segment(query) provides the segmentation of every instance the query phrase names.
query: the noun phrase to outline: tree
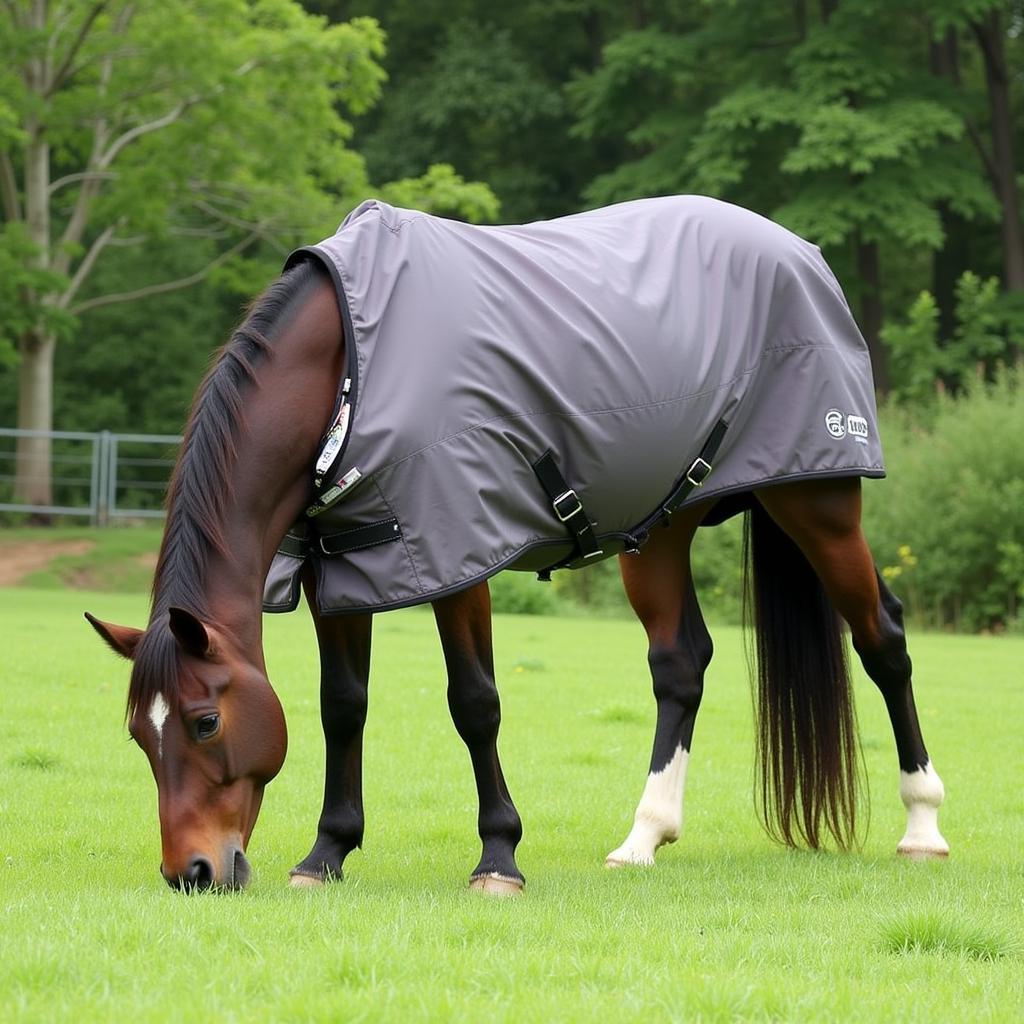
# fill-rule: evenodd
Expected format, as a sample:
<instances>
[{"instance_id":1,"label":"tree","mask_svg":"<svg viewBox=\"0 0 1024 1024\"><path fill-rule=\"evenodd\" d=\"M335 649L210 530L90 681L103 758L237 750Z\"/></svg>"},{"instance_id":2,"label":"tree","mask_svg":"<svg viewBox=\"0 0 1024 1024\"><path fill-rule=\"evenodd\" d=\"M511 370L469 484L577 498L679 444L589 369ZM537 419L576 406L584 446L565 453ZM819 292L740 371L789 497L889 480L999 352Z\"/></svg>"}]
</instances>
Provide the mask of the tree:
<instances>
[{"instance_id":1,"label":"tree","mask_svg":"<svg viewBox=\"0 0 1024 1024\"><path fill-rule=\"evenodd\" d=\"M88 310L188 287L260 245L282 253L298 240L328 233L344 211L372 191L362 158L345 145L352 131L338 110L363 111L378 98L383 80L384 34L368 17L330 26L289 0L184 0L170 5L153 0L1 0L5 14L0 23L0 189L4 222L0 242L0 266L15 265L19 301L1 316L3 334L15 342L20 356L18 426L42 432L51 428L53 364L57 340ZM206 258L187 273L125 289L97 292L94 271L110 253L133 250L155 270L162 264L155 250L176 238L193 239ZM51 494L48 439L39 436L19 442L16 494L24 503L49 504ZM463 183L458 175L430 172L420 191L429 204L434 183L444 190L443 205L458 207ZM469 198L476 209L496 210L493 197L476 189Z\"/></svg>"},{"instance_id":2,"label":"tree","mask_svg":"<svg viewBox=\"0 0 1024 1024\"><path fill-rule=\"evenodd\" d=\"M927 0L926 10L936 37L933 62L936 73L942 75L964 96L963 115L968 137L972 143L998 206L1003 287L1009 293L1024 291L1024 232L1022 228L1016 166L1016 145L1011 88L1014 78L1007 55L1007 45L1016 46L1019 60L1019 39L1024 10L1018 0ZM971 75L962 74L963 65L970 62L970 50L974 47L981 62L983 86L987 109L987 141L983 121L972 94L978 91Z\"/></svg>"},{"instance_id":3,"label":"tree","mask_svg":"<svg viewBox=\"0 0 1024 1024\"><path fill-rule=\"evenodd\" d=\"M735 4L718 4L621 36L607 46L603 66L573 85L581 136L626 129L635 149L633 159L595 178L587 192L595 203L666 191L702 191L754 207L831 250L830 257L855 277L860 294L860 324L870 347L877 385L886 389L885 353L880 338L882 319L882 252L886 249L908 254L941 247L944 241L939 210L943 203L965 217L992 216L996 210L977 167L961 144L964 128L955 91L932 74L927 64L929 33L925 18L885 16L885 33L878 32L882 8L873 0L823 0L815 9L801 0L793 5L754 5L738 18Z\"/></svg>"},{"instance_id":4,"label":"tree","mask_svg":"<svg viewBox=\"0 0 1024 1024\"><path fill-rule=\"evenodd\" d=\"M611 0L528 0L498 5L491 0L304 0L305 6L341 21L362 13L377 18L389 37L385 64L390 80L379 104L355 120L355 143L375 178L407 176L426 162L442 161L456 166L463 174L486 181L500 199L503 219L518 222L563 215L579 209L582 190L599 160L622 156L619 139L603 139L595 145L567 138L573 114L565 98L564 86L576 73L591 70L600 60L603 41L634 21L644 7Z\"/></svg>"}]
</instances>

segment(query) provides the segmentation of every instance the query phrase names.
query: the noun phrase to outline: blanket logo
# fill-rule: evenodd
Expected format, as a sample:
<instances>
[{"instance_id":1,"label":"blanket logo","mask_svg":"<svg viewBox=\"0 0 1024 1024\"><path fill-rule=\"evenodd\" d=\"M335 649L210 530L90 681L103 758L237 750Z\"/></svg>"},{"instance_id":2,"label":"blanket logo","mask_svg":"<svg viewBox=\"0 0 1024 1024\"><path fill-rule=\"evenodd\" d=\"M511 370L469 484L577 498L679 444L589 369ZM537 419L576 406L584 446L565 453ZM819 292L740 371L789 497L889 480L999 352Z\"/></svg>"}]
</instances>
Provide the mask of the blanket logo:
<instances>
[{"instance_id":1,"label":"blanket logo","mask_svg":"<svg viewBox=\"0 0 1024 1024\"><path fill-rule=\"evenodd\" d=\"M864 417L853 414L846 415L838 409L832 407L825 415L825 427L830 436L838 440L848 435L859 444L866 444L868 436L868 423Z\"/></svg>"},{"instance_id":2,"label":"blanket logo","mask_svg":"<svg viewBox=\"0 0 1024 1024\"><path fill-rule=\"evenodd\" d=\"M825 425L828 432L834 439L842 439L846 433L846 418L840 410L832 408L825 414Z\"/></svg>"}]
</instances>

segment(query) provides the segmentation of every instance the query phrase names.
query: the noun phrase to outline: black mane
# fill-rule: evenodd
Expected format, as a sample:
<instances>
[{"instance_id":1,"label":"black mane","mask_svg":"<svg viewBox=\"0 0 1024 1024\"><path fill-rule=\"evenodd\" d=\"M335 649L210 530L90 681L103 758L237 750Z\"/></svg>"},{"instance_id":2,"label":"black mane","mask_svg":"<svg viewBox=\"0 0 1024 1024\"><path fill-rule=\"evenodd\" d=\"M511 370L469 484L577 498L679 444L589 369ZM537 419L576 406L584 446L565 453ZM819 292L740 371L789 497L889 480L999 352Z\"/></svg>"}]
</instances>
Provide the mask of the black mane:
<instances>
[{"instance_id":1,"label":"black mane","mask_svg":"<svg viewBox=\"0 0 1024 1024\"><path fill-rule=\"evenodd\" d=\"M243 424L243 401L260 362L268 355L276 328L288 308L319 278L320 270L314 261L304 261L289 269L249 306L246 317L214 357L213 364L195 394L178 460L170 482L166 502L167 518L152 588L152 605L149 625L136 650L127 703L129 719L141 705L147 708L158 692L173 707L177 700L181 650L168 627L168 608L182 607L204 621L212 620L205 594L205 574L212 554L224 551L222 528L231 493L231 472L236 456L236 442Z\"/></svg>"}]
</instances>

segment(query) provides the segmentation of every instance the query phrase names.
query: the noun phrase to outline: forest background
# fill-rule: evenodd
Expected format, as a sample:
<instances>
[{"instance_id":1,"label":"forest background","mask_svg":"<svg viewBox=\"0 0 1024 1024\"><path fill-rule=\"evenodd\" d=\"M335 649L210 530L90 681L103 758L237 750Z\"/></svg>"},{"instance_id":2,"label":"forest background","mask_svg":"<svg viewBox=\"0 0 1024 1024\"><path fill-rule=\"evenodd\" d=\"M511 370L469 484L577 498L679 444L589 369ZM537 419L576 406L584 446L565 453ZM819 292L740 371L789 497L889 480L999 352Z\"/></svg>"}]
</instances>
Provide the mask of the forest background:
<instances>
[{"instance_id":1,"label":"forest background","mask_svg":"<svg viewBox=\"0 0 1024 1024\"><path fill-rule=\"evenodd\" d=\"M348 210L368 196L482 223L530 221L642 196L692 192L717 196L770 216L820 245L838 275L870 347L883 413L890 479L866 511L881 568L923 622L977 629L1019 628L1024 589L1024 430L1019 365L1024 334L1024 232L1021 228L1019 154L1024 152L1024 6L1016 0L666 0L525 0L515 3L443 0L199 0L169 4L124 0L0 0L0 425L177 433L204 368L249 299L273 277L290 247L328 235ZM707 544L698 580L731 616L739 542L736 529ZM611 602L613 570L604 566L562 584L561 593L590 606ZM550 591L509 586L507 599L528 611L550 606ZM45 446L26 444L23 463L46 462ZM11 488L30 496L28 477Z\"/></svg>"}]
</instances>

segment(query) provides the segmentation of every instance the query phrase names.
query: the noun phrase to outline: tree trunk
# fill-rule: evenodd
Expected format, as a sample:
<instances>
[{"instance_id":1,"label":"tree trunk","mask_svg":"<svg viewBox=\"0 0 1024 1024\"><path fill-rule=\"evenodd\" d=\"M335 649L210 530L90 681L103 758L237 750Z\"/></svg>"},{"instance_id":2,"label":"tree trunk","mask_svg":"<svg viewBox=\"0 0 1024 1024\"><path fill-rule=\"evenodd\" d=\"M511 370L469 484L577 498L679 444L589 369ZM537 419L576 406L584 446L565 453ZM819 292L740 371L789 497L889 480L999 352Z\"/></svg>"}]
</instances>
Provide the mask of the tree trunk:
<instances>
[{"instance_id":1,"label":"tree trunk","mask_svg":"<svg viewBox=\"0 0 1024 1024\"><path fill-rule=\"evenodd\" d=\"M25 430L52 431L52 391L55 336L38 323L21 337L19 348L21 357L19 376L18 427ZM24 177L26 226L36 250L33 260L40 269L48 269L50 265L51 231L49 192L50 176L50 148L44 124L32 117L28 125ZM18 438L14 492L16 501L37 505L52 505L51 440L47 437ZM33 65L31 75L40 91L43 84L43 68ZM30 301L46 303L45 297L32 294L25 297ZM45 25L45 10L37 13Z\"/></svg>"},{"instance_id":2,"label":"tree trunk","mask_svg":"<svg viewBox=\"0 0 1024 1024\"><path fill-rule=\"evenodd\" d=\"M970 223L952 209L946 201L938 203L937 208L942 224L944 239L943 246L933 254L932 277L932 290L939 312L939 344L943 346L954 336L956 325L956 286L961 276L972 265L971 236Z\"/></svg>"},{"instance_id":3,"label":"tree trunk","mask_svg":"<svg viewBox=\"0 0 1024 1024\"><path fill-rule=\"evenodd\" d=\"M861 289L861 328L868 346L876 391L882 394L889 392L888 360L880 335L883 319L883 307L880 282L881 278L878 248L877 242L864 242L858 232L855 239L857 268Z\"/></svg>"},{"instance_id":4,"label":"tree trunk","mask_svg":"<svg viewBox=\"0 0 1024 1024\"><path fill-rule=\"evenodd\" d=\"M1004 285L1007 291L1024 290L1024 236L1022 232L1013 147L1013 129L1009 90L1010 85L1004 57L1003 35L998 11L992 10L985 19L971 24L984 59L991 124L992 149L997 197L1001 207L1001 228L1003 252Z\"/></svg>"},{"instance_id":5,"label":"tree trunk","mask_svg":"<svg viewBox=\"0 0 1024 1024\"><path fill-rule=\"evenodd\" d=\"M22 337L20 347L21 360L19 376L18 429L48 431L52 429L52 394L53 366L56 338L50 333L31 331ZM17 446L15 501L35 505L52 505L51 444L49 437L20 437Z\"/></svg>"},{"instance_id":6,"label":"tree trunk","mask_svg":"<svg viewBox=\"0 0 1024 1024\"><path fill-rule=\"evenodd\" d=\"M932 279L932 290L939 312L939 344L944 345L955 333L955 285L962 274L970 265L969 247L970 233L968 222L952 209L947 200L938 204L937 211L941 220L943 233L943 246L933 254ZM947 81L957 89L961 88L957 30L949 27L940 39L932 39L930 46L930 67L932 74Z\"/></svg>"}]
</instances>

